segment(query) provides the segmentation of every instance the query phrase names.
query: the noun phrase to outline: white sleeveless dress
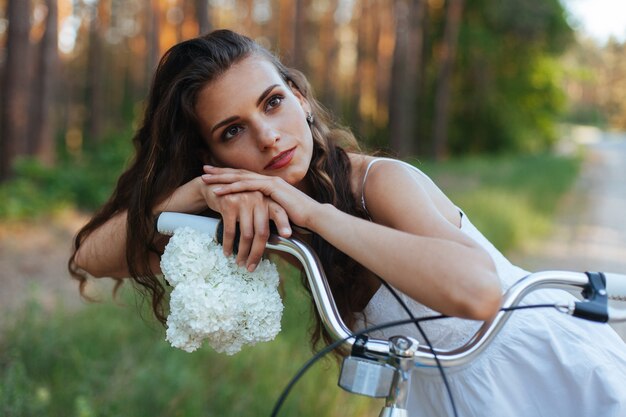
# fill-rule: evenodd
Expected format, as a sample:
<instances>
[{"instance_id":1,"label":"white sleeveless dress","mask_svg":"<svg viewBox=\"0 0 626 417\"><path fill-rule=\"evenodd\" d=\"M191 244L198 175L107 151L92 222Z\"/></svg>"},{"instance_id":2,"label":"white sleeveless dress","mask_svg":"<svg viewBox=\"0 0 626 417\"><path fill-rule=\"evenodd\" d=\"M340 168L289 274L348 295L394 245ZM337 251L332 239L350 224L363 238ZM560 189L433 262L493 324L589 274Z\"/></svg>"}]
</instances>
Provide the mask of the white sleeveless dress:
<instances>
[{"instance_id":1,"label":"white sleeveless dress","mask_svg":"<svg viewBox=\"0 0 626 417\"><path fill-rule=\"evenodd\" d=\"M456 405L459 417L611 417L626 416L626 343L606 324L590 322L547 309L528 309L514 312L492 344L471 363L463 367L446 369L446 373ZM414 369L408 408L410 417L454 416L441 375L436 368L423 367ZM420 323L431 343L437 348L448 349L460 346L472 336L482 323L458 318L448 318ZM408 318L407 314L385 287L381 286L358 319L355 330L368 326ZM510 263L471 223L460 210L462 218L461 231L479 243L490 255L494 262L504 290L529 273ZM565 291L555 290L541 290L526 298L524 304L569 301L574 297ZM371 337L386 338L400 334L410 336L424 342L413 324L370 333ZM433 315L438 313L397 291L416 317ZM397 161L424 175L420 170L406 163ZM368 166L365 177L371 165L382 159L375 159Z\"/></svg>"}]
</instances>

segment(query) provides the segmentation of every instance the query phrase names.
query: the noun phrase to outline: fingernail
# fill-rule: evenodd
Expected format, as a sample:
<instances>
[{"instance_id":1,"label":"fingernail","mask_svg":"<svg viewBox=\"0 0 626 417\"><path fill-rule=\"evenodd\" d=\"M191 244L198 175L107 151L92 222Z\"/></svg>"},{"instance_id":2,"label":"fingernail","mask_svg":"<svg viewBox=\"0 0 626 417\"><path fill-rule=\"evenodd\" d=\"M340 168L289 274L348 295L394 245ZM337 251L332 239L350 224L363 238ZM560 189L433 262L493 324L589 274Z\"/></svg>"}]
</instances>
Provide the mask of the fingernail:
<instances>
[{"instance_id":1,"label":"fingernail","mask_svg":"<svg viewBox=\"0 0 626 417\"><path fill-rule=\"evenodd\" d=\"M213 168L213 166L211 165L205 164L204 167L209 168Z\"/></svg>"},{"instance_id":2,"label":"fingernail","mask_svg":"<svg viewBox=\"0 0 626 417\"><path fill-rule=\"evenodd\" d=\"M209 179L211 178L211 174L203 174L202 177L202 179Z\"/></svg>"},{"instance_id":3,"label":"fingernail","mask_svg":"<svg viewBox=\"0 0 626 417\"><path fill-rule=\"evenodd\" d=\"M252 264L248 266L248 270L249 272L253 272L256 268L257 265L256 264Z\"/></svg>"},{"instance_id":4,"label":"fingernail","mask_svg":"<svg viewBox=\"0 0 626 417\"><path fill-rule=\"evenodd\" d=\"M282 234L285 235L289 236L291 233L291 229L286 227L284 228L282 228L281 231Z\"/></svg>"},{"instance_id":5,"label":"fingernail","mask_svg":"<svg viewBox=\"0 0 626 417\"><path fill-rule=\"evenodd\" d=\"M218 193L222 191L224 189L221 187L216 187L218 188L214 188L213 191L214 193Z\"/></svg>"}]
</instances>

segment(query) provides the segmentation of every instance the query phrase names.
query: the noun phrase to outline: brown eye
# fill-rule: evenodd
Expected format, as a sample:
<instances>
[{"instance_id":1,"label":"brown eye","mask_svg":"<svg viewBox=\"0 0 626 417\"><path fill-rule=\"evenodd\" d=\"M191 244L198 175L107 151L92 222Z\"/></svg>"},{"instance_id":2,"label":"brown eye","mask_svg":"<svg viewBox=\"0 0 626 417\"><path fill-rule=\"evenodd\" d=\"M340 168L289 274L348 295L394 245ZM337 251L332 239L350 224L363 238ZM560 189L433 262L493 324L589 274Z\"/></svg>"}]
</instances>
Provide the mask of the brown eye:
<instances>
[{"instance_id":1,"label":"brown eye","mask_svg":"<svg viewBox=\"0 0 626 417\"><path fill-rule=\"evenodd\" d=\"M241 126L237 125L233 125L228 127L227 127L223 132L221 136L222 140L226 141L231 139L235 136L243 129Z\"/></svg>"},{"instance_id":2,"label":"brown eye","mask_svg":"<svg viewBox=\"0 0 626 417\"><path fill-rule=\"evenodd\" d=\"M266 104L266 110L270 110L279 106L282 102L284 98L282 95L277 94L269 98Z\"/></svg>"}]
</instances>

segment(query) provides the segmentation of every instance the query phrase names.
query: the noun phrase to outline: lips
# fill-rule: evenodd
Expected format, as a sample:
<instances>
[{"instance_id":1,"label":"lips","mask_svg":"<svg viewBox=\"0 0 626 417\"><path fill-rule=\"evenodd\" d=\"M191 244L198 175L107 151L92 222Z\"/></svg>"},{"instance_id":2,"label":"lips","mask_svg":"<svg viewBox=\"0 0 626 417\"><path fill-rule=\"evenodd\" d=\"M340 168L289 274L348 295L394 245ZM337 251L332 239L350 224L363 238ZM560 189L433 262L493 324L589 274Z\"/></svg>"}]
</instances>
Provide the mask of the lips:
<instances>
[{"instance_id":1,"label":"lips","mask_svg":"<svg viewBox=\"0 0 626 417\"><path fill-rule=\"evenodd\" d=\"M282 152L277 155L266 165L264 169L269 170L274 170L282 168L288 165L291 161L295 153L296 146L292 148Z\"/></svg>"}]
</instances>

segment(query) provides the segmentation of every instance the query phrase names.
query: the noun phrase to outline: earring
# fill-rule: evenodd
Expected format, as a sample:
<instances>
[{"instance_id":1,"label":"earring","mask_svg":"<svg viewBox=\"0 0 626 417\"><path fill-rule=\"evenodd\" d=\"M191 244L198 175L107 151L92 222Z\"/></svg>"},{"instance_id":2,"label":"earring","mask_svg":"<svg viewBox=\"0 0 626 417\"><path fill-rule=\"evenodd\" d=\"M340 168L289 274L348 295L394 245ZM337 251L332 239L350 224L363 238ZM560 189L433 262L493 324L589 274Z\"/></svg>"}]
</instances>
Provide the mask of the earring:
<instances>
[{"instance_id":1,"label":"earring","mask_svg":"<svg viewBox=\"0 0 626 417\"><path fill-rule=\"evenodd\" d=\"M311 112L307 112L306 116L306 120L309 125L312 125L314 121L314 118L312 113Z\"/></svg>"}]
</instances>

